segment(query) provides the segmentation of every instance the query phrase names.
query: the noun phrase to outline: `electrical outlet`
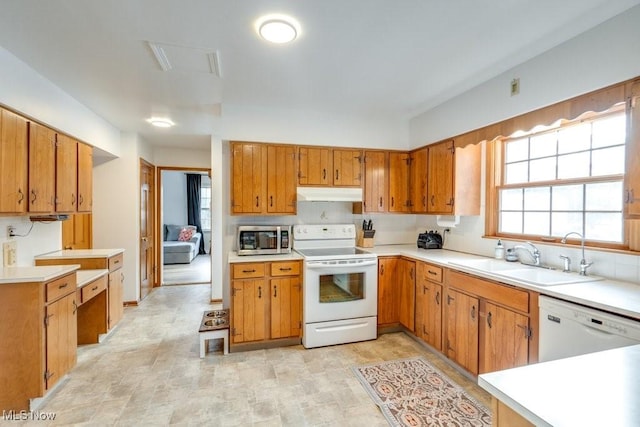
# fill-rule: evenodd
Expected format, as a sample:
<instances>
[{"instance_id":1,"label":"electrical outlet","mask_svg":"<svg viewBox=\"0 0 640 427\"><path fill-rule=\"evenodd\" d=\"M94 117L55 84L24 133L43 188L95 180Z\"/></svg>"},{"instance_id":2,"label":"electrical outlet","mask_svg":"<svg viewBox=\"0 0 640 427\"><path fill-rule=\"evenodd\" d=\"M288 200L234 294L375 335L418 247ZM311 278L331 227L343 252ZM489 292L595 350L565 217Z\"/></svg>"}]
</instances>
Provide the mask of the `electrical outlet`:
<instances>
[{"instance_id":1,"label":"electrical outlet","mask_svg":"<svg viewBox=\"0 0 640 427\"><path fill-rule=\"evenodd\" d=\"M514 96L519 94L520 90L520 79L518 78L514 78L511 82L510 86L510 90L511 96Z\"/></svg>"},{"instance_id":2,"label":"electrical outlet","mask_svg":"<svg viewBox=\"0 0 640 427\"><path fill-rule=\"evenodd\" d=\"M16 265L17 251L17 243L14 239L3 243L3 266L7 267Z\"/></svg>"},{"instance_id":3,"label":"electrical outlet","mask_svg":"<svg viewBox=\"0 0 640 427\"><path fill-rule=\"evenodd\" d=\"M7 236L10 237L15 237L16 235L16 229L14 226L10 225L8 226L7 227Z\"/></svg>"}]
</instances>

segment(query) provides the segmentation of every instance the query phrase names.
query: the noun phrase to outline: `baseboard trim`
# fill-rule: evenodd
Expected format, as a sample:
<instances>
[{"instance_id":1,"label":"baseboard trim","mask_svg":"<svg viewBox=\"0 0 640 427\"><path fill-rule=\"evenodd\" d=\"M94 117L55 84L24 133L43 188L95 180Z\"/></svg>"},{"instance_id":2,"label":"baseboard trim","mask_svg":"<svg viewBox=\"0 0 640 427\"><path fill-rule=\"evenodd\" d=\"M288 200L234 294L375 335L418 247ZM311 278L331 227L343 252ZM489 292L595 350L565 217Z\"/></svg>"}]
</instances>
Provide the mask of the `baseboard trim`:
<instances>
[{"instance_id":1,"label":"baseboard trim","mask_svg":"<svg viewBox=\"0 0 640 427\"><path fill-rule=\"evenodd\" d=\"M209 302L214 303L221 303L224 301L221 299L211 299L211 301Z\"/></svg>"},{"instance_id":2,"label":"baseboard trim","mask_svg":"<svg viewBox=\"0 0 640 427\"><path fill-rule=\"evenodd\" d=\"M137 307L138 305L138 301L124 301L123 304L124 307Z\"/></svg>"}]
</instances>

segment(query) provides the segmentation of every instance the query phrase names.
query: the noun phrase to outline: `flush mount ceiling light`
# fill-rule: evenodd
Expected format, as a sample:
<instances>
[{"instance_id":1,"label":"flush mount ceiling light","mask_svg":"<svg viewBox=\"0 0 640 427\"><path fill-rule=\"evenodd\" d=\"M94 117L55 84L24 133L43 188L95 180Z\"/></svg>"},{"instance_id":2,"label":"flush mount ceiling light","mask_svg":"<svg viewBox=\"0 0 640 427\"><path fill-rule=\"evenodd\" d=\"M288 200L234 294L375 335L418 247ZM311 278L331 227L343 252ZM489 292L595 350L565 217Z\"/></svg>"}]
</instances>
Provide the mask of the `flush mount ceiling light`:
<instances>
[{"instance_id":1,"label":"flush mount ceiling light","mask_svg":"<svg viewBox=\"0 0 640 427\"><path fill-rule=\"evenodd\" d=\"M168 128L174 126L175 124L174 122L167 118L151 117L153 118L148 119L147 121L154 126L162 128Z\"/></svg>"},{"instance_id":2,"label":"flush mount ceiling light","mask_svg":"<svg viewBox=\"0 0 640 427\"><path fill-rule=\"evenodd\" d=\"M294 19L285 15L265 15L256 21L256 28L259 35L265 40L273 43L280 44L288 43L296 39L300 32L300 24Z\"/></svg>"}]
</instances>

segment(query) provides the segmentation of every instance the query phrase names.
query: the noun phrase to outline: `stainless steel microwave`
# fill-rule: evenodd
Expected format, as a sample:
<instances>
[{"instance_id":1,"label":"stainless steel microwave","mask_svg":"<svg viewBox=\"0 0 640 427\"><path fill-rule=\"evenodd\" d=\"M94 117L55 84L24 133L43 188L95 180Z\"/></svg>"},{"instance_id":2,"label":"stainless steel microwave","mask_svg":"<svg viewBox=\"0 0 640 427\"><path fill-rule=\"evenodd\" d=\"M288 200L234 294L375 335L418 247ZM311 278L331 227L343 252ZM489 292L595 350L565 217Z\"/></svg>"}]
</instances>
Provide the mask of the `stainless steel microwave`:
<instances>
[{"instance_id":1,"label":"stainless steel microwave","mask_svg":"<svg viewBox=\"0 0 640 427\"><path fill-rule=\"evenodd\" d=\"M282 225L280 226L272 225L266 226L238 226L237 233L237 251L238 255L256 255L275 254L290 253L292 246L292 226L288 225Z\"/></svg>"}]
</instances>

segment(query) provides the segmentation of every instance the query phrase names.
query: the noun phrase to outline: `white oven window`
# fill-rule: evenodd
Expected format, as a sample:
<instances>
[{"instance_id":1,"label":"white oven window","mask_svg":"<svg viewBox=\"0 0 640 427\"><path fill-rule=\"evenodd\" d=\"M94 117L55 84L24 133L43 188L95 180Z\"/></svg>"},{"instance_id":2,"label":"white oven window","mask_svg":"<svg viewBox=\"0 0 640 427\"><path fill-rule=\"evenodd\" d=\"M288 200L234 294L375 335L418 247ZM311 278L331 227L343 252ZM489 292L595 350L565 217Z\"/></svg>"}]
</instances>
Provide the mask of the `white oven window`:
<instances>
[{"instance_id":1,"label":"white oven window","mask_svg":"<svg viewBox=\"0 0 640 427\"><path fill-rule=\"evenodd\" d=\"M320 275L319 280L319 303L336 303L360 300L364 299L365 277L365 272L357 273L339 273L334 274Z\"/></svg>"}]
</instances>

